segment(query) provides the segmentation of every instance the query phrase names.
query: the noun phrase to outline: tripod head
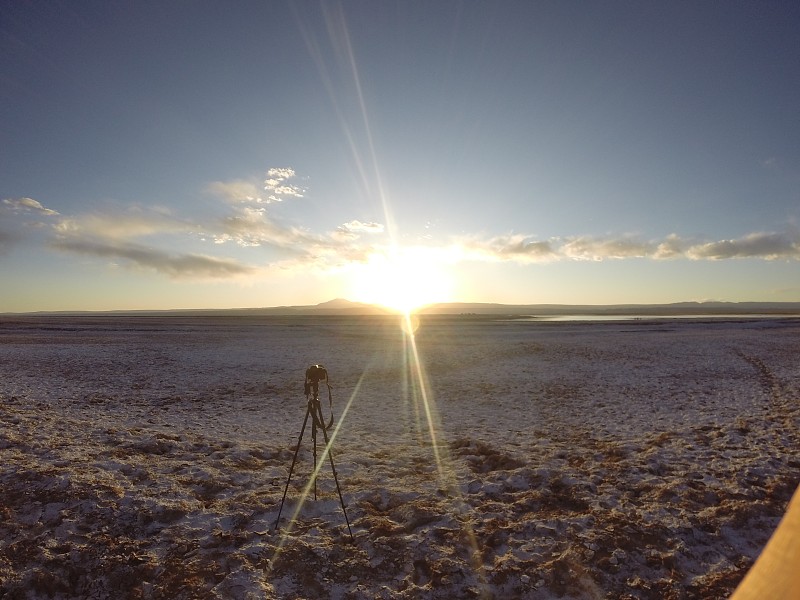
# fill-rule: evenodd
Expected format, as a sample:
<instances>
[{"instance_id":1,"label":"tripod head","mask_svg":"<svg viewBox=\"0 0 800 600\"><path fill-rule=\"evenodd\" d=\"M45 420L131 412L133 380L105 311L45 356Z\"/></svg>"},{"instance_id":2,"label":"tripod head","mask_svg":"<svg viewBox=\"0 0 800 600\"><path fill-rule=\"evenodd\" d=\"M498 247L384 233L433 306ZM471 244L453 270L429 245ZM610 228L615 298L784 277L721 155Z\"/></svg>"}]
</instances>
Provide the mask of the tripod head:
<instances>
[{"instance_id":1,"label":"tripod head","mask_svg":"<svg viewBox=\"0 0 800 600\"><path fill-rule=\"evenodd\" d=\"M316 364L311 366L306 370L305 377L305 394L309 395L313 389L314 397L318 397L319 387L319 382L322 381L328 382L328 377L327 370L321 365Z\"/></svg>"}]
</instances>

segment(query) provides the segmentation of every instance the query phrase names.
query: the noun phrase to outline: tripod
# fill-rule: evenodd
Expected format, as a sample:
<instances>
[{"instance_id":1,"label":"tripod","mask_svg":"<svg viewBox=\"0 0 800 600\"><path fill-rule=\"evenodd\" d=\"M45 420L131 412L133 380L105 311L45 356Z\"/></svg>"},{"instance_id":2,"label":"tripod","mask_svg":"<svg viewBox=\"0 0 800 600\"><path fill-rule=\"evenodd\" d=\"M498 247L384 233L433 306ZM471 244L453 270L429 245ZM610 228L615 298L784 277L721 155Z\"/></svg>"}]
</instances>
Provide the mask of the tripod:
<instances>
[{"instance_id":1,"label":"tripod","mask_svg":"<svg viewBox=\"0 0 800 600\"><path fill-rule=\"evenodd\" d=\"M352 542L354 540L341 491L333 458L331 444L328 437L327 430L333 425L333 417L332 412L329 423L325 425L319 397L319 382L324 381L328 388L329 402L332 406L331 387L328 381L326 368L314 364L306 370L305 390L307 401L307 409L283 494L278 515L273 529L277 529L302 440L309 418L312 420L312 437L314 468L312 474L314 490L314 500L317 500L317 487L316 478L318 470L317 463L317 428L321 429L325 443L325 450L328 456L341 505Z\"/></svg>"}]
</instances>

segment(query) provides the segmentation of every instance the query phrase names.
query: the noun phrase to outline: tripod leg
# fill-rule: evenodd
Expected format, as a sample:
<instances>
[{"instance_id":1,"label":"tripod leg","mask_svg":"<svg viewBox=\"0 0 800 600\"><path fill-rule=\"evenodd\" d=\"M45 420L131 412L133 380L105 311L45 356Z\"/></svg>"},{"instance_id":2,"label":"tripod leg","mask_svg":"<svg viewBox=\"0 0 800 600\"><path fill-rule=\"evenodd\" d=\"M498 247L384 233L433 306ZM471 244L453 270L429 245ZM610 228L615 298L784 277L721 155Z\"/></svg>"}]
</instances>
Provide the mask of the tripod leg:
<instances>
[{"instance_id":1,"label":"tripod leg","mask_svg":"<svg viewBox=\"0 0 800 600\"><path fill-rule=\"evenodd\" d=\"M317 470L317 428L316 419L312 419L312 434L313 456L313 469L312 474L314 489L314 500L317 501L317 482L316 478Z\"/></svg>"},{"instance_id":2,"label":"tripod leg","mask_svg":"<svg viewBox=\"0 0 800 600\"><path fill-rule=\"evenodd\" d=\"M280 506L278 515L275 522L273 529L277 530L280 518L284 504L290 482L299 451L304 432L309 418L310 409L307 410L299 437L298 442L288 476Z\"/></svg>"},{"instance_id":3,"label":"tripod leg","mask_svg":"<svg viewBox=\"0 0 800 600\"><path fill-rule=\"evenodd\" d=\"M345 505L339 484L335 466L332 454L332 449L327 436L327 431L323 426L322 428L323 434L326 445L334 479L335 481L338 494L350 537L352 542L354 543L354 538L346 511ZM321 409L320 410L320 418L322 418Z\"/></svg>"}]
</instances>

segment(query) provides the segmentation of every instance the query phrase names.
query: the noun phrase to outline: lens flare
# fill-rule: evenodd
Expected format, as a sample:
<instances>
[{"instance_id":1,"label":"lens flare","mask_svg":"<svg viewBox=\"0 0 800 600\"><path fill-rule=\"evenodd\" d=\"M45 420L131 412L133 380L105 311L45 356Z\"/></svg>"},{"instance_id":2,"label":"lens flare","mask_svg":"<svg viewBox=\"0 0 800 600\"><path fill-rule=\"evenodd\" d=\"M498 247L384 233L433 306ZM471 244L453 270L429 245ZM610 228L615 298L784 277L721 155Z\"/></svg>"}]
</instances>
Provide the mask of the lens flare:
<instances>
[{"instance_id":1,"label":"lens flare","mask_svg":"<svg viewBox=\"0 0 800 600\"><path fill-rule=\"evenodd\" d=\"M332 53L325 53L307 27L300 28L339 118L366 196L376 197L380 202L389 243L383 250L376 249L364 264L352 265L351 296L354 301L384 305L401 313L402 342L401 347L403 372L400 383L420 438L429 438L438 477L450 500L453 513L464 517L472 510L460 494L455 467L443 438L440 417L416 342L417 324L410 314L424 304L452 300L452 263L447 254L428 248L402 248L381 171L357 62L343 9L334 5L324 11ZM482 561L476 538L467 518L460 518L466 536L470 543L470 560L481 587L486 585ZM369 366L363 372L315 471L315 477L358 394ZM340 87L332 82L350 80L355 101L355 113L360 119L348 119L353 111L345 109ZM276 557L284 546L313 484L313 477L305 488L288 526L281 538ZM339 69L335 75L329 70L327 56L338 58Z\"/></svg>"},{"instance_id":2,"label":"lens flare","mask_svg":"<svg viewBox=\"0 0 800 600\"><path fill-rule=\"evenodd\" d=\"M458 485L455 466L452 461L446 444L440 442L441 423L438 410L424 370L416 342L416 332L420 322L407 312L403 317L401 325L404 339L403 346L405 353L403 361L410 380L410 397L417 407L421 401L434 460L440 481L451 499L454 512L458 514L467 514L471 509L464 499ZM468 520L462 521L465 534L470 546L470 558L471 564L481 586L486 588L486 578L477 539Z\"/></svg>"}]
</instances>

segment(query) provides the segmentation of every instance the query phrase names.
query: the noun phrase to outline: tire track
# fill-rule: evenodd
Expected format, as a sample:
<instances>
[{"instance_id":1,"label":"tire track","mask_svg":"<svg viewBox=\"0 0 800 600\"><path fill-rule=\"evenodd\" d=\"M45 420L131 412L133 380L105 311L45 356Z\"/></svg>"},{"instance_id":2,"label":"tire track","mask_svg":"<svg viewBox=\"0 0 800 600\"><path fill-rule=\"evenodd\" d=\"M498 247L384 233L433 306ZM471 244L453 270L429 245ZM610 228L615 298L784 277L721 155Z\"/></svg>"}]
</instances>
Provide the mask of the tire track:
<instances>
[{"instance_id":1,"label":"tire track","mask_svg":"<svg viewBox=\"0 0 800 600\"><path fill-rule=\"evenodd\" d=\"M788 387L777 377L769 366L761 359L755 356L749 355L737 348L733 352L752 366L756 371L759 383L769 397L769 403L770 411L767 419L775 424L776 428L774 432L778 437L785 435L797 443L800 436L800 425L798 421L798 408L797 403L788 392Z\"/></svg>"},{"instance_id":2,"label":"tire track","mask_svg":"<svg viewBox=\"0 0 800 600\"><path fill-rule=\"evenodd\" d=\"M760 358L746 354L738 349L733 351L741 358L751 365L757 372L759 381L762 387L768 394L772 403L776 405L781 405L785 404L782 386L780 382L769 367Z\"/></svg>"}]
</instances>

